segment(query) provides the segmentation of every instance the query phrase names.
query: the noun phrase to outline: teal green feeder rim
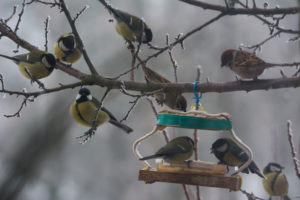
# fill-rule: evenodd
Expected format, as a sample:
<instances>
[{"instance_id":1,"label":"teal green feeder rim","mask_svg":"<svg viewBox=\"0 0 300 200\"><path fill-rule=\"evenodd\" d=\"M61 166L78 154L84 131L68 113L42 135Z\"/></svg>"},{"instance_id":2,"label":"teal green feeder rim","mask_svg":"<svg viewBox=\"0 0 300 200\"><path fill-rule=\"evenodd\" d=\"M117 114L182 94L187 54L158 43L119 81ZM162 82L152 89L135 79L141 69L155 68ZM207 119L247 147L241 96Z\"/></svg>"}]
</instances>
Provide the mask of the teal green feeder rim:
<instances>
[{"instance_id":1,"label":"teal green feeder rim","mask_svg":"<svg viewBox=\"0 0 300 200\"><path fill-rule=\"evenodd\" d=\"M171 114L158 114L157 117L157 125L176 126L176 127L185 128L197 129L222 130L231 130L232 128L232 122L231 120L221 119L211 119L192 116L177 115Z\"/></svg>"}]
</instances>

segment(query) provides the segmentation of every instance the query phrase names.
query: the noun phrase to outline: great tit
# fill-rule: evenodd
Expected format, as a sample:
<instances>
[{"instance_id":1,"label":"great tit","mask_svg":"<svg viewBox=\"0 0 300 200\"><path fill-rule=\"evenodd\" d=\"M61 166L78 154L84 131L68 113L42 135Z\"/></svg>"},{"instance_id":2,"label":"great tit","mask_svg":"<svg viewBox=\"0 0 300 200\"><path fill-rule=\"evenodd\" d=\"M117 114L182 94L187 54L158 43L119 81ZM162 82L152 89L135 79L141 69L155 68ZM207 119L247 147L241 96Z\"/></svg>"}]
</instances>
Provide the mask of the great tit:
<instances>
[{"instance_id":1,"label":"great tit","mask_svg":"<svg viewBox=\"0 0 300 200\"><path fill-rule=\"evenodd\" d=\"M138 42L147 43L151 41L153 36L150 27L141 19L135 16L128 13L111 7L111 6L100 1L113 15L117 22L116 26L116 30L125 40L133 42Z\"/></svg>"},{"instance_id":2,"label":"great tit","mask_svg":"<svg viewBox=\"0 0 300 200\"><path fill-rule=\"evenodd\" d=\"M50 75L52 71L53 71L56 64L56 60L53 54L44 51L40 51L36 50L38 51L32 51L28 53L24 54L17 55L12 57L0 54L0 56L9 59L13 61L18 65L19 69L19 70L23 76L29 79L35 78L37 79L41 79Z\"/></svg>"},{"instance_id":3,"label":"great tit","mask_svg":"<svg viewBox=\"0 0 300 200\"><path fill-rule=\"evenodd\" d=\"M220 162L220 164L224 164L230 166L240 166L247 161L249 157L245 151L231 139L229 138L220 138L213 143L211 149L211 153L213 153ZM252 161L249 166L242 171L243 173L247 173L248 174L249 172L254 173L263 178L264 178L254 161Z\"/></svg>"},{"instance_id":4,"label":"great tit","mask_svg":"<svg viewBox=\"0 0 300 200\"><path fill-rule=\"evenodd\" d=\"M265 190L269 195L271 200L271 196L278 196L282 197L282 199L286 200L290 200L291 198L287 195L288 193L288 182L285 176L282 172L282 169L285 168L279 165L280 164L270 162L267 166L264 167L263 173L266 178L262 180L262 183Z\"/></svg>"},{"instance_id":5,"label":"great tit","mask_svg":"<svg viewBox=\"0 0 300 200\"><path fill-rule=\"evenodd\" d=\"M194 142L191 138L186 136L181 136L183 137L178 137L172 140L162 147L153 155L147 156L140 159L141 160L145 160L162 157L164 161L174 164L182 164L192 156L194 149Z\"/></svg>"},{"instance_id":6,"label":"great tit","mask_svg":"<svg viewBox=\"0 0 300 200\"><path fill-rule=\"evenodd\" d=\"M76 47L76 43L74 35L71 33L66 33L59 37L59 38L55 44L54 45L54 53L57 58L62 61L72 64L79 60L80 56L81 58L81 53L79 49Z\"/></svg>"},{"instance_id":7,"label":"great tit","mask_svg":"<svg viewBox=\"0 0 300 200\"><path fill-rule=\"evenodd\" d=\"M98 110L98 109L100 105L99 101L91 95L90 90L86 88L81 88L78 95L77 95L76 99L70 107L70 112L75 122L87 127L92 127L93 123L96 118L97 112L98 111L97 122L96 125L99 126L106 122L108 122L116 126L121 129L127 133L129 133L133 131L131 128L119 122L106 108L102 107Z\"/></svg>"},{"instance_id":8,"label":"great tit","mask_svg":"<svg viewBox=\"0 0 300 200\"><path fill-rule=\"evenodd\" d=\"M187 104L187 102L185 98L180 92L177 92L173 91L175 92L170 92L164 93L160 92L153 95L156 100L158 104L162 106L164 104L168 106L169 108L186 112ZM146 81L148 82L159 83L171 83L171 81L170 81L158 73L149 68L144 65L142 65L142 68L144 72L145 76L144 76Z\"/></svg>"},{"instance_id":9,"label":"great tit","mask_svg":"<svg viewBox=\"0 0 300 200\"><path fill-rule=\"evenodd\" d=\"M221 67L225 66L230 68L231 70L242 78L245 79L257 79L258 76L262 74L265 69L272 66L271 64L267 63L258 57L251 53L241 50L228 49L223 52L221 56Z\"/></svg>"}]
</instances>

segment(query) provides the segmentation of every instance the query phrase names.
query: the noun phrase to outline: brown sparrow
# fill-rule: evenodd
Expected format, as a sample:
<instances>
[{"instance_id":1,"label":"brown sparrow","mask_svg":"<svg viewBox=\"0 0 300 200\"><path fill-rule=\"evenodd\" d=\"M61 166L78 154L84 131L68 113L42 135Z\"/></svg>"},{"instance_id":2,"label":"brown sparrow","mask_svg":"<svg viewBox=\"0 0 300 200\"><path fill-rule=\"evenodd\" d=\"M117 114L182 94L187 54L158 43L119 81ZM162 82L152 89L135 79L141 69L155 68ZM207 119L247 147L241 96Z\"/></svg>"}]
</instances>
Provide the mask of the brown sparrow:
<instances>
[{"instance_id":1,"label":"brown sparrow","mask_svg":"<svg viewBox=\"0 0 300 200\"><path fill-rule=\"evenodd\" d=\"M156 100L157 103L162 106L164 104L171 108L172 109L178 110L186 112L187 104L187 102L184 96L179 92L170 92L166 93L164 92L160 92L153 95ZM170 81L158 73L152 70L144 65L142 65L143 70L145 75L145 79L147 82L160 83L171 83L171 81Z\"/></svg>"},{"instance_id":2,"label":"brown sparrow","mask_svg":"<svg viewBox=\"0 0 300 200\"><path fill-rule=\"evenodd\" d=\"M229 67L232 71L244 79L257 79L258 76L261 75L266 68L273 66L272 64L268 63L267 63L253 54L250 53L245 51L241 50L228 49L223 52L221 56L221 67L225 66Z\"/></svg>"}]
</instances>

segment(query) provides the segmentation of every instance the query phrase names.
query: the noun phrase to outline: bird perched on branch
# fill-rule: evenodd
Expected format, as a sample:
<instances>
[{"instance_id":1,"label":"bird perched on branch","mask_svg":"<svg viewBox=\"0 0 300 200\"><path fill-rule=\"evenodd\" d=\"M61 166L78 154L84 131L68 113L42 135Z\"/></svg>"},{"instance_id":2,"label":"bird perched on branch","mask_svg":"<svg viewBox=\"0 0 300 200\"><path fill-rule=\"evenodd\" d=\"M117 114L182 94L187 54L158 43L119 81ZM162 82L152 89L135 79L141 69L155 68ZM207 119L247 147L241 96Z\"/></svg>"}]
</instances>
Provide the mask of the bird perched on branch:
<instances>
[{"instance_id":1,"label":"bird perched on branch","mask_svg":"<svg viewBox=\"0 0 300 200\"><path fill-rule=\"evenodd\" d=\"M80 56L81 58L81 53L79 49L76 46L75 38L73 34L71 33L66 33L59 37L59 38L55 44L54 45L54 53L55 55L58 59L67 63L71 63L72 64L79 60Z\"/></svg>"},{"instance_id":2,"label":"bird perched on branch","mask_svg":"<svg viewBox=\"0 0 300 200\"><path fill-rule=\"evenodd\" d=\"M121 129L127 133L129 133L133 131L131 128L119 122L107 109L103 107L99 108L100 107L100 103L96 98L92 97L92 96L89 89L85 88L81 88L78 95L73 103L70 107L70 112L75 122L87 127L99 126L105 123L106 122L108 122L112 124Z\"/></svg>"},{"instance_id":3,"label":"bird perched on branch","mask_svg":"<svg viewBox=\"0 0 300 200\"><path fill-rule=\"evenodd\" d=\"M178 137L172 140L158 150L155 154L141 158L139 159L141 160L145 160L162 157L164 161L174 164L182 164L192 156L194 149L194 142L191 138L186 136L181 136L183 137Z\"/></svg>"},{"instance_id":4,"label":"bird perched on branch","mask_svg":"<svg viewBox=\"0 0 300 200\"><path fill-rule=\"evenodd\" d=\"M262 180L262 183L265 190L270 196L270 200L271 198L271 196L278 196L282 197L283 200L290 200L291 198L287 195L288 191L288 182L285 176L282 172L282 169L285 168L279 165L280 164L270 162L265 168L264 167L263 173L266 178Z\"/></svg>"},{"instance_id":5,"label":"bird perched on branch","mask_svg":"<svg viewBox=\"0 0 300 200\"><path fill-rule=\"evenodd\" d=\"M221 67L225 66L230 68L231 70L242 78L245 79L257 79L258 76L262 74L265 69L274 66L275 64L268 63L259 58L253 54L245 51L241 50L228 49L223 52L221 56Z\"/></svg>"},{"instance_id":6,"label":"bird perched on branch","mask_svg":"<svg viewBox=\"0 0 300 200\"><path fill-rule=\"evenodd\" d=\"M222 164L224 164L230 166L240 166L244 163L249 159L249 157L245 151L237 144L231 139L229 138L220 138L213 143L211 149L211 153L213 153L220 162ZM263 178L264 178L254 161L252 161L247 168L246 168L241 172L249 174L249 172L254 173Z\"/></svg>"},{"instance_id":7,"label":"bird perched on branch","mask_svg":"<svg viewBox=\"0 0 300 200\"><path fill-rule=\"evenodd\" d=\"M53 54L43 51L35 50L37 51L32 51L28 53L24 54L17 55L12 57L0 54L0 56L9 59L13 61L18 65L19 69L19 70L23 76L29 79L41 79L46 77L50 75L54 69L56 64L56 60Z\"/></svg>"},{"instance_id":8,"label":"bird perched on branch","mask_svg":"<svg viewBox=\"0 0 300 200\"><path fill-rule=\"evenodd\" d=\"M153 36L150 27L141 19L135 16L123 11L113 8L109 5L99 0L112 14L116 20L117 22L116 26L116 30L125 40L133 42L138 42L147 43L151 41Z\"/></svg>"},{"instance_id":9,"label":"bird perched on branch","mask_svg":"<svg viewBox=\"0 0 300 200\"><path fill-rule=\"evenodd\" d=\"M156 93L153 95L156 100L158 104L162 106L164 104L171 108L172 109L178 110L186 112L187 104L187 102L185 98L180 92L177 92L173 91L175 92L160 92ZM142 64L142 68L144 72L145 76L144 76L146 81L148 82L157 83L171 83L170 81L158 73L145 66L145 64Z\"/></svg>"}]
</instances>

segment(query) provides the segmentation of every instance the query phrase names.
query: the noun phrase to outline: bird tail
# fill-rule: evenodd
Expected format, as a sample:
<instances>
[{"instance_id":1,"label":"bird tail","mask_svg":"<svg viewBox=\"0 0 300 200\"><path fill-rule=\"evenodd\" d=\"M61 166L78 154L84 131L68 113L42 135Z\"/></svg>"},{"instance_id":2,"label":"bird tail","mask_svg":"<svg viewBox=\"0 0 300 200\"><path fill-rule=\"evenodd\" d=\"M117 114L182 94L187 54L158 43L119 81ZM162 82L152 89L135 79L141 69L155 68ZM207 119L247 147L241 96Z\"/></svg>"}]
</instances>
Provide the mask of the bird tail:
<instances>
[{"instance_id":1,"label":"bird tail","mask_svg":"<svg viewBox=\"0 0 300 200\"><path fill-rule=\"evenodd\" d=\"M155 158L162 157L159 155L149 155L151 156L147 156L139 159L140 160L146 160Z\"/></svg>"},{"instance_id":2,"label":"bird tail","mask_svg":"<svg viewBox=\"0 0 300 200\"><path fill-rule=\"evenodd\" d=\"M261 173L259 169L255 163L255 162L252 161L248 167L251 173L254 173L261 177L261 178L265 178L265 176Z\"/></svg>"},{"instance_id":3,"label":"bird tail","mask_svg":"<svg viewBox=\"0 0 300 200\"><path fill-rule=\"evenodd\" d=\"M19 63L20 60L14 57L11 57L6 55L0 54L0 56L6 58L15 62L15 63Z\"/></svg>"},{"instance_id":4,"label":"bird tail","mask_svg":"<svg viewBox=\"0 0 300 200\"><path fill-rule=\"evenodd\" d=\"M115 17L120 19L121 17L117 11L109 4L105 1L107 0L99 0L99 2L103 4L105 8L106 8L110 11L108 12L111 12L114 16Z\"/></svg>"},{"instance_id":5,"label":"bird tail","mask_svg":"<svg viewBox=\"0 0 300 200\"><path fill-rule=\"evenodd\" d=\"M115 120L111 119L110 118L109 122L119 128L123 130L127 133L129 133L133 131L133 129Z\"/></svg>"}]
</instances>

